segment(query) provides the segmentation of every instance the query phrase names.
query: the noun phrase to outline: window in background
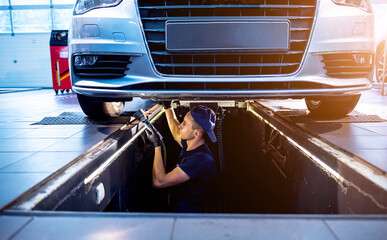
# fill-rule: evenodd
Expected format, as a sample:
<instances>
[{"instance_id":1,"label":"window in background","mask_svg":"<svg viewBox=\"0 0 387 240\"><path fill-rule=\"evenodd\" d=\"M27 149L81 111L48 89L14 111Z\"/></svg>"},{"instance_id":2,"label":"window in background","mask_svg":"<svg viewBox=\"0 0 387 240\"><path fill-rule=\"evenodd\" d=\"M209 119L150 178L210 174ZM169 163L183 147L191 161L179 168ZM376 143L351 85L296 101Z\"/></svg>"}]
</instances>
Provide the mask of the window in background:
<instances>
[{"instance_id":1,"label":"window in background","mask_svg":"<svg viewBox=\"0 0 387 240\"><path fill-rule=\"evenodd\" d=\"M42 9L37 10L33 9L35 10L14 10L12 11L13 19L14 33L29 32L47 32L51 31L51 12L49 9L45 10L40 10Z\"/></svg>"},{"instance_id":2,"label":"window in background","mask_svg":"<svg viewBox=\"0 0 387 240\"><path fill-rule=\"evenodd\" d=\"M50 5L50 0L11 0L11 5Z\"/></svg>"},{"instance_id":3,"label":"window in background","mask_svg":"<svg viewBox=\"0 0 387 240\"><path fill-rule=\"evenodd\" d=\"M72 13L73 10L71 9L54 9L53 14L54 19L53 30L68 30L70 26Z\"/></svg>"},{"instance_id":4,"label":"window in background","mask_svg":"<svg viewBox=\"0 0 387 240\"><path fill-rule=\"evenodd\" d=\"M11 33L10 16L10 11L0 11L0 33Z\"/></svg>"},{"instance_id":5,"label":"window in background","mask_svg":"<svg viewBox=\"0 0 387 240\"><path fill-rule=\"evenodd\" d=\"M69 28L74 4L76 0L4 0L0 0L0 34L28 33L37 32L49 32L52 30L65 30Z\"/></svg>"},{"instance_id":6,"label":"window in background","mask_svg":"<svg viewBox=\"0 0 387 240\"><path fill-rule=\"evenodd\" d=\"M5 6L3 5L8 6L9 4L8 0L0 0L0 6Z\"/></svg>"},{"instance_id":7,"label":"window in background","mask_svg":"<svg viewBox=\"0 0 387 240\"><path fill-rule=\"evenodd\" d=\"M52 0L53 4L75 4L75 1L77 0Z\"/></svg>"}]
</instances>

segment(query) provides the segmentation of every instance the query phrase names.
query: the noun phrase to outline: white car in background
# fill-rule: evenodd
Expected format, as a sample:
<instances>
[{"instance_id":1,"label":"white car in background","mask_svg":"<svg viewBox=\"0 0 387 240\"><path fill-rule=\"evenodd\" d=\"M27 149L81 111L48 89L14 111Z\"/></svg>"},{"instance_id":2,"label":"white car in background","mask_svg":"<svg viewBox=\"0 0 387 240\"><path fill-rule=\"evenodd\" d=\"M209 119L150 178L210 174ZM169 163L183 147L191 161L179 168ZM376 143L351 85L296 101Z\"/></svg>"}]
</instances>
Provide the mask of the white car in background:
<instances>
[{"instance_id":1,"label":"white car in background","mask_svg":"<svg viewBox=\"0 0 387 240\"><path fill-rule=\"evenodd\" d=\"M91 117L111 117L120 115L123 110L124 102L136 97L158 100L240 100L264 98L304 98L311 113L317 116L343 116L351 112L358 102L361 92L370 89L373 76L374 50L374 17L369 0L184 0L78 0L75 5L69 36L69 62L73 89L78 95L79 102L84 112Z\"/></svg>"},{"instance_id":2,"label":"white car in background","mask_svg":"<svg viewBox=\"0 0 387 240\"><path fill-rule=\"evenodd\" d=\"M375 70L375 82L380 83L382 80L383 69L385 65L384 60L384 50L385 44L387 37L387 0L372 0L371 2L373 10L375 17L375 38L376 48L375 53L376 51Z\"/></svg>"}]
</instances>

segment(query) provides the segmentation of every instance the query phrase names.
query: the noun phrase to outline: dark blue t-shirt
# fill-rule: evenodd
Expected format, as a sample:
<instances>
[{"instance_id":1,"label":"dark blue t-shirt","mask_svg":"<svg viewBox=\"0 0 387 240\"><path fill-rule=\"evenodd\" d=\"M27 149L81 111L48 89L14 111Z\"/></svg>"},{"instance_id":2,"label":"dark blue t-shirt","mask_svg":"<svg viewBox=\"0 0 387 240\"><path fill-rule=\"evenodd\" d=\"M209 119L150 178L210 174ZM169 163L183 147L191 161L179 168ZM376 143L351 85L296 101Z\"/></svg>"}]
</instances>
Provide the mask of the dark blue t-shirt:
<instances>
[{"instance_id":1,"label":"dark blue t-shirt","mask_svg":"<svg viewBox=\"0 0 387 240\"><path fill-rule=\"evenodd\" d=\"M178 160L177 164L190 178L189 180L173 187L170 198L172 210L175 212L201 212L202 201L206 190L211 180L216 173L216 168L214 159L208 146L206 143L192 150L186 152L187 146L186 140L181 141L183 147Z\"/></svg>"}]
</instances>

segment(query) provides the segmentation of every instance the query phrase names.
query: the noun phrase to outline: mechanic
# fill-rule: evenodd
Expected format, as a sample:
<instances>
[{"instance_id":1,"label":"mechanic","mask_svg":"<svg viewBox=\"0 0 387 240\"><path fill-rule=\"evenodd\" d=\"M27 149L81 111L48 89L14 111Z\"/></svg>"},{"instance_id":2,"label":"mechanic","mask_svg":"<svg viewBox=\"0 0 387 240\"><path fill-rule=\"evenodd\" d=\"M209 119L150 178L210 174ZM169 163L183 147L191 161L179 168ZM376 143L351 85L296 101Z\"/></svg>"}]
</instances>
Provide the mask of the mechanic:
<instances>
[{"instance_id":1,"label":"mechanic","mask_svg":"<svg viewBox=\"0 0 387 240\"><path fill-rule=\"evenodd\" d=\"M165 110L168 123L171 132L174 138L182 148L176 167L171 172L166 173L163 162L160 136L150 131L146 132L148 138L155 148L155 152L152 172L153 178L153 187L160 188L171 187L169 205L172 212L183 212L198 213L202 212L202 202L207 188L212 178L216 173L216 168L214 159L205 139L205 133L212 142L216 142L216 137L213 131L215 124L216 116L213 110L205 106L199 105L194 107L186 114L182 123L179 122L171 105L171 102L162 102Z\"/></svg>"}]
</instances>

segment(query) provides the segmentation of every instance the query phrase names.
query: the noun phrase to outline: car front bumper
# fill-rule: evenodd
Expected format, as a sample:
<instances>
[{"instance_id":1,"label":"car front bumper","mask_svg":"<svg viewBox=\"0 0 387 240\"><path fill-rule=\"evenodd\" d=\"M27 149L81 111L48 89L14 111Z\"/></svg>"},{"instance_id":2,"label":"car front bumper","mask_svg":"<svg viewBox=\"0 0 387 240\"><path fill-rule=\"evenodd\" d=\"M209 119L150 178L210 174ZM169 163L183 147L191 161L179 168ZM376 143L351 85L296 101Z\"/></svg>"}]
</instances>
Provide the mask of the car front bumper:
<instances>
[{"instance_id":1,"label":"car front bumper","mask_svg":"<svg viewBox=\"0 0 387 240\"><path fill-rule=\"evenodd\" d=\"M300 98L308 96L314 96L341 95L345 94L352 95L371 88L372 70L367 76L340 78L327 76L322 59L321 53L332 52L365 52L373 54L374 45L373 32L373 15L354 8L338 6L329 1L322 1L318 3L318 11L315 18L311 35L302 61L298 70L292 74L262 75L229 75L225 76L213 75L168 75L159 73L154 66L145 38L135 0L128 0L113 8L96 9L82 15L74 16L70 36L69 60L72 83L74 91L83 95L106 98L124 98L137 97L153 99L228 99L232 98L245 99L268 98ZM123 77L111 79L81 78L74 74L73 63L73 57L78 54L102 55L106 54L117 55L130 55L131 64ZM354 29L358 29L358 33L354 34ZM344 15L341 7L346 10ZM356 25L361 21L362 25Z\"/></svg>"}]
</instances>

